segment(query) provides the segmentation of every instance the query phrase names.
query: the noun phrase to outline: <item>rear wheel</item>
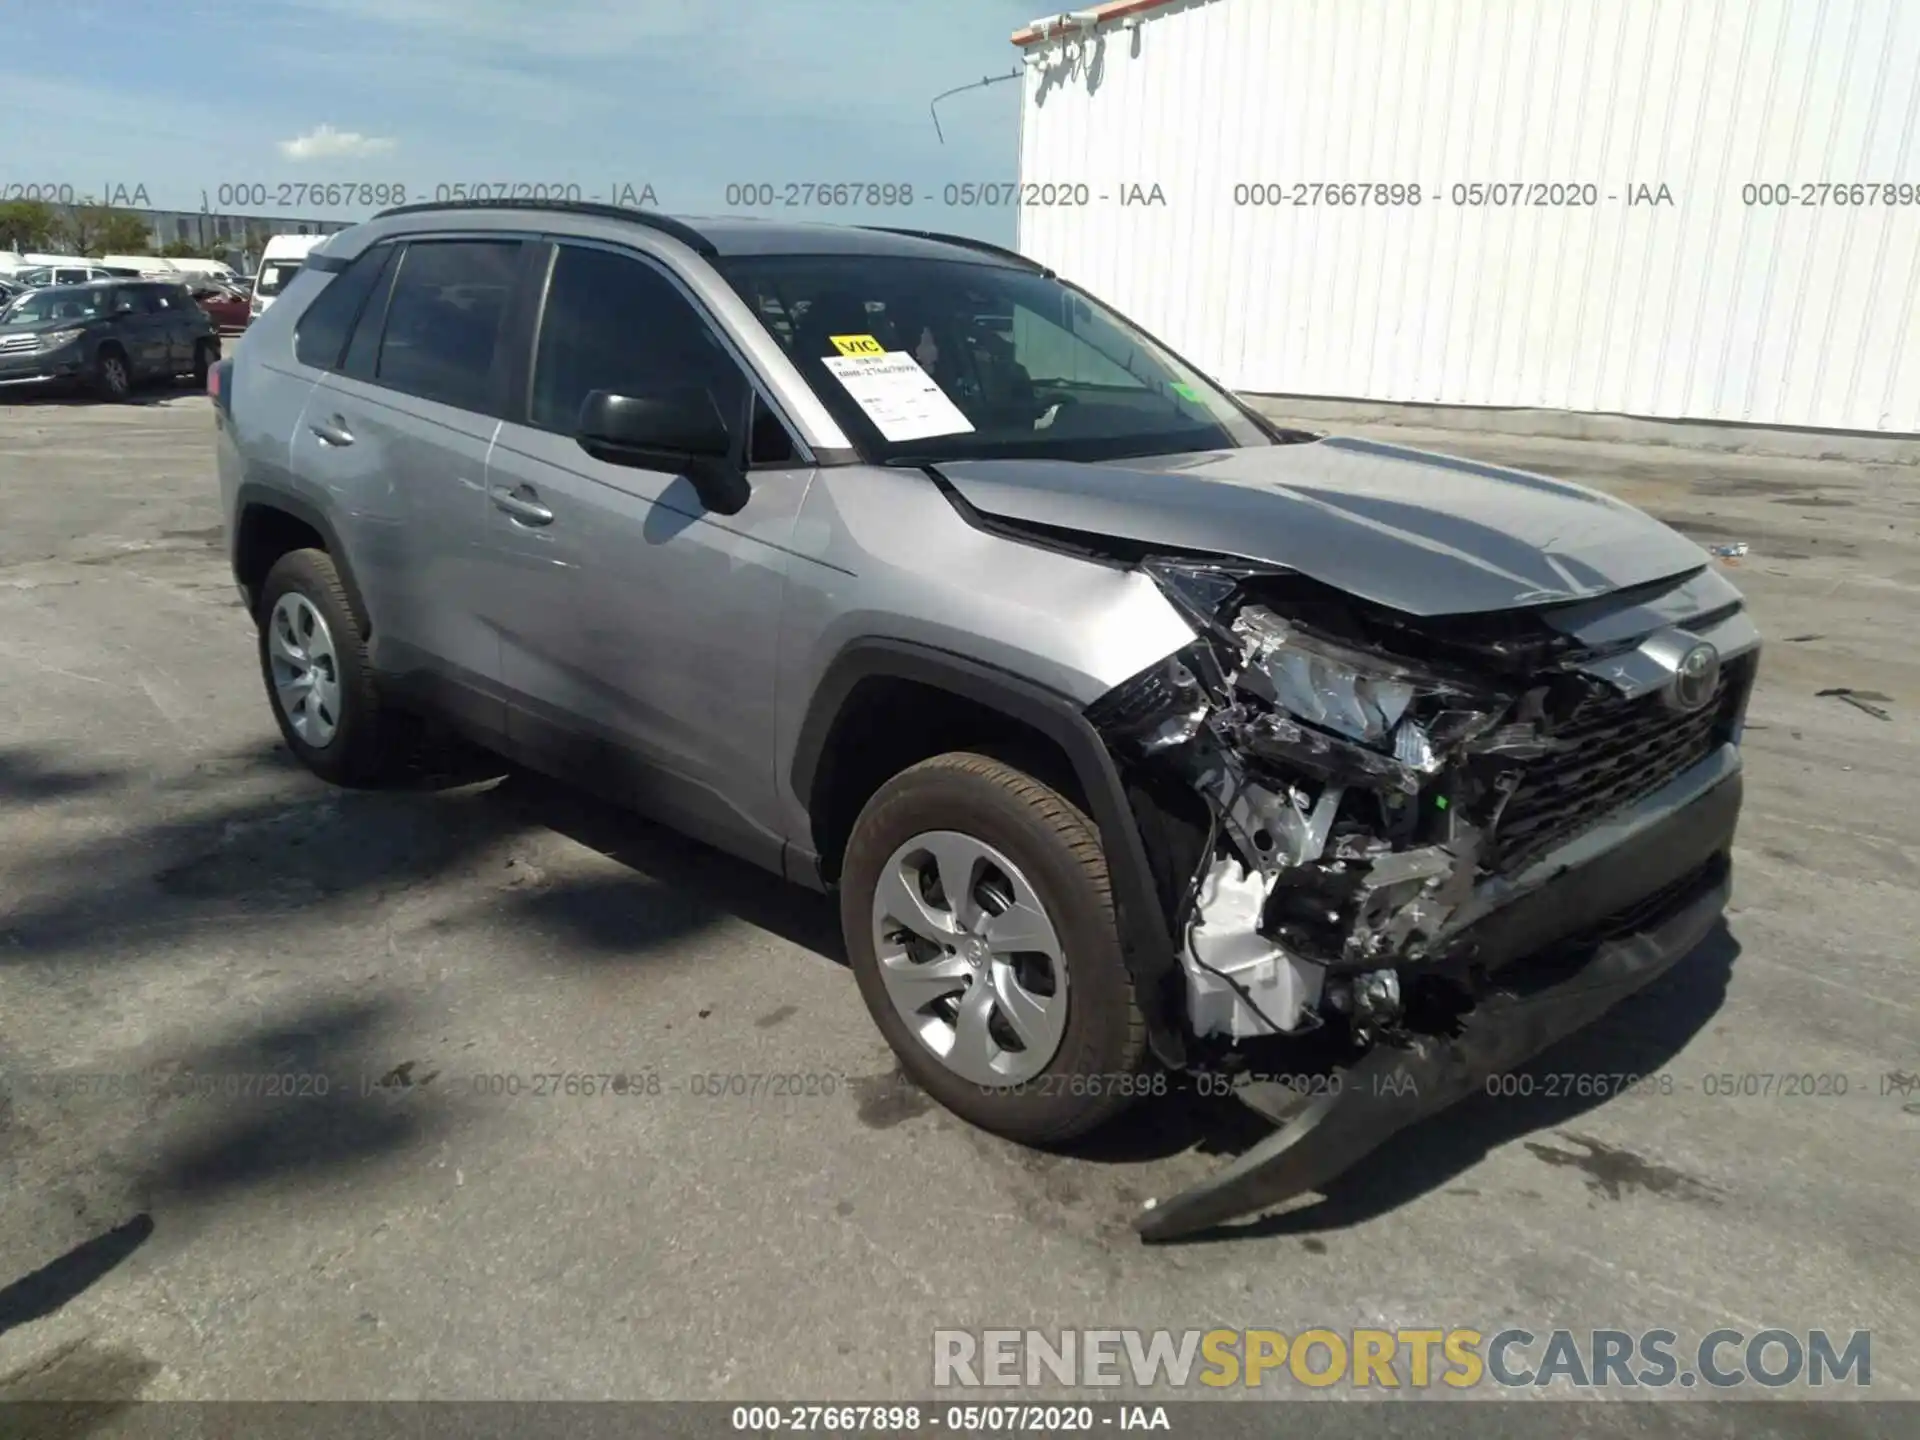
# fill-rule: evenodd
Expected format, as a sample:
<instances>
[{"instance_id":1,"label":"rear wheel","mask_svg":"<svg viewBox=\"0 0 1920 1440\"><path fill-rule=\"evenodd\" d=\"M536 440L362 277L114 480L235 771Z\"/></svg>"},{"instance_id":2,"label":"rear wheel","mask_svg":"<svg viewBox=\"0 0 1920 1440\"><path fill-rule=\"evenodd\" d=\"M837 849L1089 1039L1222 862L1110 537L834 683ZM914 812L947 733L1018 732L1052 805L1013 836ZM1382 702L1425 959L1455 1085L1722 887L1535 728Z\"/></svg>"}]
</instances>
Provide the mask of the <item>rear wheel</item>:
<instances>
[{"instance_id":1,"label":"rear wheel","mask_svg":"<svg viewBox=\"0 0 1920 1440\"><path fill-rule=\"evenodd\" d=\"M318 549L301 549L282 556L271 569L262 588L259 611L259 658L275 719L289 749L313 774L347 787L372 784L386 773L388 719L383 715L362 635L330 555Z\"/></svg>"},{"instance_id":2,"label":"rear wheel","mask_svg":"<svg viewBox=\"0 0 1920 1440\"><path fill-rule=\"evenodd\" d=\"M210 370L217 357L215 347L212 341L203 339L195 343L192 374L195 387L205 390Z\"/></svg>"},{"instance_id":3,"label":"rear wheel","mask_svg":"<svg viewBox=\"0 0 1920 1440\"><path fill-rule=\"evenodd\" d=\"M841 886L842 928L864 1001L907 1073L945 1107L982 1128L1025 1143L1053 1143L1086 1133L1118 1114L1148 1089L1145 1027L1122 956L1103 848L1093 824L1068 798L1024 771L987 756L956 751L915 765L880 787L857 820L844 861Z\"/></svg>"}]
</instances>

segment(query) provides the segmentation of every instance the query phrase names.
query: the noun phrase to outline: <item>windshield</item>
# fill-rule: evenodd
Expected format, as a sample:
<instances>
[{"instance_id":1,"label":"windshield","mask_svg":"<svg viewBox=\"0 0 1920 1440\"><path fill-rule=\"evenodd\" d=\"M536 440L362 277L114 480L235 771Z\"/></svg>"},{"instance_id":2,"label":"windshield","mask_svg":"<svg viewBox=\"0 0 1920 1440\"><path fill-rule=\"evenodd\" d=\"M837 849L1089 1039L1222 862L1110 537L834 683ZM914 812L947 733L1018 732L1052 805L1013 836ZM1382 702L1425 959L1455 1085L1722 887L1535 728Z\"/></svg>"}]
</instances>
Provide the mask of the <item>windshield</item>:
<instances>
[{"instance_id":1,"label":"windshield","mask_svg":"<svg viewBox=\"0 0 1920 1440\"><path fill-rule=\"evenodd\" d=\"M81 321L106 315L109 293L106 289L89 287L56 287L34 291L19 297L5 313L5 320L11 323L40 323L63 320Z\"/></svg>"},{"instance_id":2,"label":"windshield","mask_svg":"<svg viewBox=\"0 0 1920 1440\"><path fill-rule=\"evenodd\" d=\"M1006 266L902 256L742 256L719 262L723 273L784 347L840 424L878 462L1034 458L1086 461L1267 445L1270 437L1228 395L1118 316L1054 279Z\"/></svg>"},{"instance_id":3,"label":"windshield","mask_svg":"<svg viewBox=\"0 0 1920 1440\"><path fill-rule=\"evenodd\" d=\"M256 289L258 294L271 297L279 294L301 267L302 262L295 260L283 260L263 263L258 273Z\"/></svg>"}]
</instances>

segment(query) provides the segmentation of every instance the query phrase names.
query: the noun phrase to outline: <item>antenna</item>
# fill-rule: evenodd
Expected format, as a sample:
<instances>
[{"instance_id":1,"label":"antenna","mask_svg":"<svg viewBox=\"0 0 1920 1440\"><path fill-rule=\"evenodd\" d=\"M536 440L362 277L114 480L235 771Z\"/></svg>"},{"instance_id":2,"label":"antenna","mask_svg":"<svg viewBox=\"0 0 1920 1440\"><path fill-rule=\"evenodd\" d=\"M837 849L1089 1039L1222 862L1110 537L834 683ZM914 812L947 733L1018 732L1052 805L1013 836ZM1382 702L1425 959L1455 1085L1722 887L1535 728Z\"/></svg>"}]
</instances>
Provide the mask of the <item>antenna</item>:
<instances>
[{"instance_id":1,"label":"antenna","mask_svg":"<svg viewBox=\"0 0 1920 1440\"><path fill-rule=\"evenodd\" d=\"M1024 71L1024 66L1001 75L984 77L978 81L956 87L936 95L930 102L929 107L935 130L941 144L944 145L944 134L940 126L937 113L937 105L940 101L953 95L1012 79L1020 78Z\"/></svg>"}]
</instances>

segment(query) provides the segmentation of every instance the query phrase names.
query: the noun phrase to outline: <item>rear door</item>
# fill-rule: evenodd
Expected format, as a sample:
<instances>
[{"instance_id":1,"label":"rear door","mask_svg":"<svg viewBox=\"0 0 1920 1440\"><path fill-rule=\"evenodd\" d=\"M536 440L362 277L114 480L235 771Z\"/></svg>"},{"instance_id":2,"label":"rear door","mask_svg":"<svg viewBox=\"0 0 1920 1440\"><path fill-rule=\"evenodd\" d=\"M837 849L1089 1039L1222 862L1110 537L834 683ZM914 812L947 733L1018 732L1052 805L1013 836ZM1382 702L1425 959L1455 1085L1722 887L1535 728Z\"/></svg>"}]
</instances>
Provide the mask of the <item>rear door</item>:
<instances>
[{"instance_id":1,"label":"rear door","mask_svg":"<svg viewBox=\"0 0 1920 1440\"><path fill-rule=\"evenodd\" d=\"M157 325L164 347L164 362L167 374L181 374L192 367L194 342L203 331L195 318L203 315L183 287L161 284L147 287L158 320Z\"/></svg>"},{"instance_id":2,"label":"rear door","mask_svg":"<svg viewBox=\"0 0 1920 1440\"><path fill-rule=\"evenodd\" d=\"M320 373L294 440L294 470L352 513L356 575L372 617L372 663L390 682L492 739L505 729L499 695L499 642L480 612L489 588L485 465L500 417L505 348L500 342L526 247L520 238L491 236L412 240L391 252L335 366Z\"/></svg>"}]
</instances>

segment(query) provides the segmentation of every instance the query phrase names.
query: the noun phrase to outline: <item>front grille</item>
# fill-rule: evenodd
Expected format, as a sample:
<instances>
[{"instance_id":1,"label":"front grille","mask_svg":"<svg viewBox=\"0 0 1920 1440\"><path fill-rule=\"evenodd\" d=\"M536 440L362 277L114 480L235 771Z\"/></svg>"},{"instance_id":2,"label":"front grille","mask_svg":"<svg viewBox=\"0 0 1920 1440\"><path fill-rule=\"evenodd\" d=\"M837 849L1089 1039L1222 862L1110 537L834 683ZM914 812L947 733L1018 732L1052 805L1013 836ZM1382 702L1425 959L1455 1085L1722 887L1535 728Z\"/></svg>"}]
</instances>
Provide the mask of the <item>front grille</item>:
<instances>
[{"instance_id":1,"label":"front grille","mask_svg":"<svg viewBox=\"0 0 1920 1440\"><path fill-rule=\"evenodd\" d=\"M39 335L28 333L0 337L0 353L17 353L35 350L39 343Z\"/></svg>"},{"instance_id":2,"label":"front grille","mask_svg":"<svg viewBox=\"0 0 1920 1440\"><path fill-rule=\"evenodd\" d=\"M1517 871L1557 845L1662 786L1707 757L1731 736L1752 675L1751 657L1741 657L1724 667L1713 700L1697 712L1681 715L1665 707L1657 694L1631 699L1617 698L1587 705L1556 731L1554 737L1571 743L1565 751L1530 762L1497 824L1495 869L1503 874Z\"/></svg>"}]
</instances>

